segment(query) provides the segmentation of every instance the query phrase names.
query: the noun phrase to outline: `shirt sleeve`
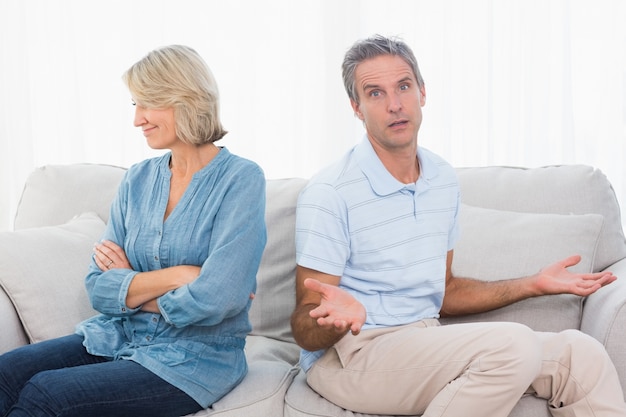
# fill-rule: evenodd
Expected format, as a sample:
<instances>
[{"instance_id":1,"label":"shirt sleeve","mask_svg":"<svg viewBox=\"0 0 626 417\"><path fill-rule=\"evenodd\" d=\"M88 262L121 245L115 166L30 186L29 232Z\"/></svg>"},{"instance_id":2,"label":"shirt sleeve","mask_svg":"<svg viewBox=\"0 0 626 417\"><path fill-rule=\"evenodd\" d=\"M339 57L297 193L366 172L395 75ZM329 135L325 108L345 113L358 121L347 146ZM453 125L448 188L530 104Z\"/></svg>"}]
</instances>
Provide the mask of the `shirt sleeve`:
<instances>
[{"instance_id":1,"label":"shirt sleeve","mask_svg":"<svg viewBox=\"0 0 626 417\"><path fill-rule=\"evenodd\" d=\"M332 275L342 276L350 255L350 242L347 221L347 209L344 201L331 185L320 183L308 185L301 193L298 200L296 212L296 261L298 265Z\"/></svg>"},{"instance_id":2,"label":"shirt sleeve","mask_svg":"<svg viewBox=\"0 0 626 417\"><path fill-rule=\"evenodd\" d=\"M112 316L127 316L136 313L140 308L130 309L125 303L130 283L137 273L135 270L117 268L106 271L102 271L96 264L92 256L85 282L88 295L93 308L100 313ZM129 171L124 176L110 210L110 216L102 240L109 240L123 247L125 234L124 223L124 218L127 196Z\"/></svg>"},{"instance_id":3,"label":"shirt sleeve","mask_svg":"<svg viewBox=\"0 0 626 417\"><path fill-rule=\"evenodd\" d=\"M459 214L460 206L460 193L457 193L456 208L452 224L451 224L448 241L448 250L453 250L460 236Z\"/></svg>"},{"instance_id":4,"label":"shirt sleeve","mask_svg":"<svg viewBox=\"0 0 626 417\"><path fill-rule=\"evenodd\" d=\"M232 178L218 210L210 238L210 250L207 258L202 265L199 277L191 283L169 292L158 298L157 302L161 313L167 322L177 327L192 325L212 326L238 314L251 303L250 296L256 289L256 275L266 241L265 212L265 178L259 167L255 166Z\"/></svg>"}]
</instances>

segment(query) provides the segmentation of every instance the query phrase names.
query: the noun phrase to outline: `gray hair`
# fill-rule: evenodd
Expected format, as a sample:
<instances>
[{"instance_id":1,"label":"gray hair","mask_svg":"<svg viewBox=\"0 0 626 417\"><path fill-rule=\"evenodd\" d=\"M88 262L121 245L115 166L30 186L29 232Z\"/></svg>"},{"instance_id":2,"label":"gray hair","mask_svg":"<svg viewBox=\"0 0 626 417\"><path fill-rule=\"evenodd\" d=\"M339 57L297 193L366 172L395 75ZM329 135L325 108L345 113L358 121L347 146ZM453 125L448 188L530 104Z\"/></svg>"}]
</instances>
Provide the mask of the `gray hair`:
<instances>
[{"instance_id":1,"label":"gray hair","mask_svg":"<svg viewBox=\"0 0 626 417\"><path fill-rule=\"evenodd\" d=\"M358 104L359 102L356 86L355 74L357 66L364 61L382 55L391 55L398 56L404 60L411 68L418 84L421 89L424 85L424 81L419 70L416 58L408 45L398 38L388 38L378 34L366 39L357 41L346 53L342 65L342 73L344 85L349 98Z\"/></svg>"},{"instance_id":2,"label":"gray hair","mask_svg":"<svg viewBox=\"0 0 626 417\"><path fill-rule=\"evenodd\" d=\"M214 142L222 138L227 132L223 129L219 116L219 94L217 84L208 66L196 51L186 46L172 45L153 50L127 70L122 77L137 104L149 108L160 109L173 108L176 126L176 134L181 141L196 145Z\"/></svg>"}]
</instances>

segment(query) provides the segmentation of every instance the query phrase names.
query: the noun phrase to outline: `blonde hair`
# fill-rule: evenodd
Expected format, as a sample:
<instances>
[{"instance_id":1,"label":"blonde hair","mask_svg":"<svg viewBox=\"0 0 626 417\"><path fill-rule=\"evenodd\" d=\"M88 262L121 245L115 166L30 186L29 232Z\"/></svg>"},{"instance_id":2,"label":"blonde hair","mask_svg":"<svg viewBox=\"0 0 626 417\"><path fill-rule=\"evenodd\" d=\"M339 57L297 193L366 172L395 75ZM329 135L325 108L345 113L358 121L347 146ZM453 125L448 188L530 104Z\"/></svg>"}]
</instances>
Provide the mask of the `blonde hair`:
<instances>
[{"instance_id":1,"label":"blonde hair","mask_svg":"<svg viewBox=\"0 0 626 417\"><path fill-rule=\"evenodd\" d=\"M219 94L217 84L208 66L196 51L186 46L178 45L171 45L154 50L129 68L122 77L136 103L147 108L164 109L173 107L176 124L176 134L181 141L196 145L214 142L222 138L228 132L223 129L219 116Z\"/></svg>"}]
</instances>

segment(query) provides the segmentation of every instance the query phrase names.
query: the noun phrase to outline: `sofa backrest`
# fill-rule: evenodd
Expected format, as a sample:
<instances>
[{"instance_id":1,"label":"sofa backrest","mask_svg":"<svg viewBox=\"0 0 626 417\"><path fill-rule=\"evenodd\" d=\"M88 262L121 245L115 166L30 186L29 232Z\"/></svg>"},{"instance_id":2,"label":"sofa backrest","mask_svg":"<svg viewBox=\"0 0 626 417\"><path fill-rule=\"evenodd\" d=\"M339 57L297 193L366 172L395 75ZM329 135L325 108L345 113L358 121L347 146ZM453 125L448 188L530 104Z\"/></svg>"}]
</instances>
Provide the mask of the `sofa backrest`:
<instances>
[{"instance_id":1,"label":"sofa backrest","mask_svg":"<svg viewBox=\"0 0 626 417\"><path fill-rule=\"evenodd\" d=\"M253 329L251 334L264 336L285 341L293 341L290 325L290 317L295 305L295 209L297 197L308 180L292 178L279 180L268 180L266 191L266 220L268 239L257 276L257 293L251 308L250 317Z\"/></svg>"},{"instance_id":2,"label":"sofa backrest","mask_svg":"<svg viewBox=\"0 0 626 417\"><path fill-rule=\"evenodd\" d=\"M578 215L594 213L603 216L604 222L597 248L597 255L593 264L596 271L604 269L626 256L626 243L622 227L620 209L615 193L606 176L598 169L584 165L564 165L534 168L495 167L463 168L457 169L461 188L461 197L463 202L469 205L492 209L531 213L573 214Z\"/></svg>"},{"instance_id":3,"label":"sofa backrest","mask_svg":"<svg viewBox=\"0 0 626 417\"><path fill-rule=\"evenodd\" d=\"M581 255L581 261L569 269L575 272L587 272L603 270L626 256L626 245L621 225L619 204L608 180L599 170L580 165L569 165L527 169L506 167L462 168L457 170L461 187L460 238L455 247L452 270L455 275L485 280L509 279L534 274L544 267L573 255ZM441 319L443 323L486 321L511 321L523 323L536 330L557 332L565 329L580 328L584 299L569 293L544 297L532 298L489 312L446 319Z\"/></svg>"},{"instance_id":4,"label":"sofa backrest","mask_svg":"<svg viewBox=\"0 0 626 417\"><path fill-rule=\"evenodd\" d=\"M626 256L626 245L621 225L619 205L609 182L601 172L590 167L575 165L527 169L503 167L461 168L457 170L461 186L464 222L470 225L464 230L471 232L473 223L479 219L480 227L496 218L507 224L524 226L530 218L536 229L540 223L531 213L541 213L540 221L550 223L550 231L569 231L566 246L555 248L546 237L543 247L529 244L535 252L550 255L557 249L578 249L578 235L600 236L584 247L588 258L579 267L601 270ZM295 205L298 194L306 183L306 179L293 178L267 181L267 220L268 240L257 277L258 285L256 297L251 310L252 334L265 336L284 341L292 341L289 319L295 303ZM96 212L106 222L111 201L125 169L117 167L100 165L79 164L59 166L47 166L34 171L27 181L15 220L15 229L62 224L84 212ZM468 320L494 320L503 319L523 322L539 330L555 330L578 327L583 301L573 297L562 297L548 303L536 298L502 311L492 312L480 317L469 317ZM487 256L477 262L470 255L480 244L485 235L478 230L475 236L466 236L455 253L455 266L468 271L477 266L489 271L495 263ZM526 269L538 262L543 265L546 261L523 256L528 252L510 254L525 262ZM507 260L500 268L509 269L501 276L525 270L520 266L509 267ZM550 317L551 312L536 313L548 304L560 317ZM541 227L536 238L541 239ZM516 223L510 219L523 219Z\"/></svg>"},{"instance_id":5,"label":"sofa backrest","mask_svg":"<svg viewBox=\"0 0 626 417\"><path fill-rule=\"evenodd\" d=\"M78 215L87 212L95 212L103 221L108 221L110 204L116 193L119 184L126 169L117 166L94 164L72 164L68 165L48 165L35 169L27 179L18 206L14 222L14 230L36 227L61 225Z\"/></svg>"}]
</instances>

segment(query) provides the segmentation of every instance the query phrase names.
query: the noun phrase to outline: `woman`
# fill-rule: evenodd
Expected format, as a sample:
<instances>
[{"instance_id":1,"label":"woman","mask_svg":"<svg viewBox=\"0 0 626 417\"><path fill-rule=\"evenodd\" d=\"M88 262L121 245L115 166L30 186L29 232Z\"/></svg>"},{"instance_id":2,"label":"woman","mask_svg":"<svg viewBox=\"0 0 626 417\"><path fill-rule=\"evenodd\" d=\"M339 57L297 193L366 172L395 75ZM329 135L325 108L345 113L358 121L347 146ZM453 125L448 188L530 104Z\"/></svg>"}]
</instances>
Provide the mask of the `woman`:
<instances>
[{"instance_id":1,"label":"woman","mask_svg":"<svg viewBox=\"0 0 626 417\"><path fill-rule=\"evenodd\" d=\"M101 314L78 325L76 334L19 348L0 357L0 415L19 416L181 416L206 408L227 393L242 380L247 370L243 348L246 335L250 330L248 312L256 284L255 278L266 239L264 218L265 200L265 180L261 169L252 162L236 156L213 143L225 136L219 117L218 90L209 68L194 50L183 46L170 46L153 51L130 68L123 76L136 106L134 125L140 127L150 147L171 150L162 156L146 160L131 167L125 175L111 209L110 219L102 241L95 245L86 285L93 307Z\"/></svg>"}]
</instances>

